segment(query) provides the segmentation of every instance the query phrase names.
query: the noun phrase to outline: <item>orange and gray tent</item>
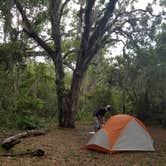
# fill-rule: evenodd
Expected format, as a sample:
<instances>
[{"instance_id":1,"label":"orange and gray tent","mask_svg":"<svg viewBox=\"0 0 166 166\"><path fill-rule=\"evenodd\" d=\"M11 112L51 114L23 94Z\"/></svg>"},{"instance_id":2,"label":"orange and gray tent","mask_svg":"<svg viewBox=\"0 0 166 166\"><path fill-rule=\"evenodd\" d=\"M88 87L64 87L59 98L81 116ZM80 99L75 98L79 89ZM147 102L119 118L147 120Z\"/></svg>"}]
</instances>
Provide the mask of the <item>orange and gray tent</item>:
<instances>
[{"instance_id":1,"label":"orange and gray tent","mask_svg":"<svg viewBox=\"0 0 166 166\"><path fill-rule=\"evenodd\" d=\"M103 128L96 132L89 141L85 147L86 149L90 149L98 151L100 151L108 153L115 153L121 151L154 151L153 142L153 141L147 129L143 123L139 120L133 116L120 114L121 115L117 115L113 116L109 119L108 119Z\"/></svg>"}]
</instances>

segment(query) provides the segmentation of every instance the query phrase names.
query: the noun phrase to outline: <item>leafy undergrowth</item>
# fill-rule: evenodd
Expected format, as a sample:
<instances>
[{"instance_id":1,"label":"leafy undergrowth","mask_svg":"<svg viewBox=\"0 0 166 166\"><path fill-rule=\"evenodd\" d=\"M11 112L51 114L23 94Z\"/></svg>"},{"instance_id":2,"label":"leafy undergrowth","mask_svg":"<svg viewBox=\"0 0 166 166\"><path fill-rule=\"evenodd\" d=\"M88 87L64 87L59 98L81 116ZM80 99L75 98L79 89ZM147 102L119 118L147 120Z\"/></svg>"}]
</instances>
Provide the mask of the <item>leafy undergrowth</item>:
<instances>
[{"instance_id":1,"label":"leafy undergrowth","mask_svg":"<svg viewBox=\"0 0 166 166\"><path fill-rule=\"evenodd\" d=\"M82 148L87 142L91 136L88 132L91 131L90 125L84 124L78 124L76 129L67 129L51 128L46 135L42 136L28 138L24 139L21 143L17 145L12 149L12 153L23 151L27 149L35 150L40 148L47 152L45 156L40 158L38 157L0 157L0 166L81 166L139 166L166 166L166 130L161 128L153 127L149 127L149 130L155 142L155 146L156 152L125 152L112 155L109 155L93 151L86 150ZM1 132L0 138L3 138L5 134Z\"/></svg>"}]
</instances>

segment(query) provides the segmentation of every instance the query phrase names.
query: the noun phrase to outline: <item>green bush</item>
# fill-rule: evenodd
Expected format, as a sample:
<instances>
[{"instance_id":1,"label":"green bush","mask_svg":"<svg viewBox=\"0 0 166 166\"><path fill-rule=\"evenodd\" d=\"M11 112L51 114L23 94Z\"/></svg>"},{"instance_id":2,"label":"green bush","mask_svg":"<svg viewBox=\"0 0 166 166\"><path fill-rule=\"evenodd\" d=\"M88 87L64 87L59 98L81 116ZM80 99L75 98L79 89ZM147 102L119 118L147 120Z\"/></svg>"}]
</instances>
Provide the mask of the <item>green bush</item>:
<instances>
[{"instance_id":1,"label":"green bush","mask_svg":"<svg viewBox=\"0 0 166 166\"><path fill-rule=\"evenodd\" d=\"M13 97L9 98L7 104L8 104L8 108L6 105L6 107L8 114L4 116L7 117L6 120L6 126L11 127L15 127L21 129L33 129L41 127L40 118L38 115L38 111L43 108L44 103L43 102L41 99L31 96L20 96L16 97Z\"/></svg>"},{"instance_id":2,"label":"green bush","mask_svg":"<svg viewBox=\"0 0 166 166\"><path fill-rule=\"evenodd\" d=\"M79 111L76 115L76 120L81 121L91 121L92 119L92 113L88 111Z\"/></svg>"},{"instance_id":3,"label":"green bush","mask_svg":"<svg viewBox=\"0 0 166 166\"><path fill-rule=\"evenodd\" d=\"M19 112L21 110L26 110L36 111L40 109L42 109L44 103L39 98L31 96L21 96L17 99L16 104L16 112ZM28 112L30 111L26 111Z\"/></svg>"},{"instance_id":4,"label":"green bush","mask_svg":"<svg viewBox=\"0 0 166 166\"><path fill-rule=\"evenodd\" d=\"M35 117L37 116L33 116L29 114L27 115L21 116L23 115L18 115L16 121L17 128L22 129L29 130L39 128L43 126L41 125L40 122L39 118Z\"/></svg>"},{"instance_id":5,"label":"green bush","mask_svg":"<svg viewBox=\"0 0 166 166\"><path fill-rule=\"evenodd\" d=\"M92 113L94 110L103 106L105 106L109 104L113 106L112 101L112 92L107 88L98 88L96 89L92 92L87 95L86 103L84 105L84 109L82 109L88 111Z\"/></svg>"}]
</instances>

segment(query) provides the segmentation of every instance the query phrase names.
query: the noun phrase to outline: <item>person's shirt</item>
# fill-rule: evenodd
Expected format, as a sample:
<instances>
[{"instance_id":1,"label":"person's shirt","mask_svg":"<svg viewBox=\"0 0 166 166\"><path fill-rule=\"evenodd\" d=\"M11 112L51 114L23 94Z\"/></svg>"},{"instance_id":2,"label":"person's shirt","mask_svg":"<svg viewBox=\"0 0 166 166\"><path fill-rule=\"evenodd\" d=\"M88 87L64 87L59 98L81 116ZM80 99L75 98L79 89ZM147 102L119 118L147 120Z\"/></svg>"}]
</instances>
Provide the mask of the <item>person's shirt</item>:
<instances>
[{"instance_id":1,"label":"person's shirt","mask_svg":"<svg viewBox=\"0 0 166 166\"><path fill-rule=\"evenodd\" d=\"M96 112L95 110L94 116L98 116L96 117L100 116L104 116L107 111L105 108L102 108L98 109Z\"/></svg>"}]
</instances>

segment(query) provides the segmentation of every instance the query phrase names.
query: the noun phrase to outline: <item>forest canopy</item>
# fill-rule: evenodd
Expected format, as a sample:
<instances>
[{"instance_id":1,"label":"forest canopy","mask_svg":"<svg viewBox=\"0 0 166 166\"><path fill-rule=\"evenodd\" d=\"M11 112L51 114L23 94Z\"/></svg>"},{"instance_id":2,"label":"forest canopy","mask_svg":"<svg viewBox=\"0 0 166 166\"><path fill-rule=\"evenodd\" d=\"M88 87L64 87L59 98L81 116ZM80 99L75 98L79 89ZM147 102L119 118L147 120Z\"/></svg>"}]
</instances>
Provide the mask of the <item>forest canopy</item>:
<instances>
[{"instance_id":1,"label":"forest canopy","mask_svg":"<svg viewBox=\"0 0 166 166\"><path fill-rule=\"evenodd\" d=\"M73 0L20 0L6 1L0 0L0 25L2 28L0 43L0 121L3 127L12 127L24 129L28 129L39 128L52 122L57 123L62 127L75 127L75 120L89 121L92 117L92 112L97 108L111 103L113 114L121 113L134 115L147 123L166 126L166 21L166 0L158 0L151 1L143 8L137 6L136 0ZM38 61L39 57L45 57L43 62ZM159 10L156 12L156 5Z\"/></svg>"}]
</instances>

